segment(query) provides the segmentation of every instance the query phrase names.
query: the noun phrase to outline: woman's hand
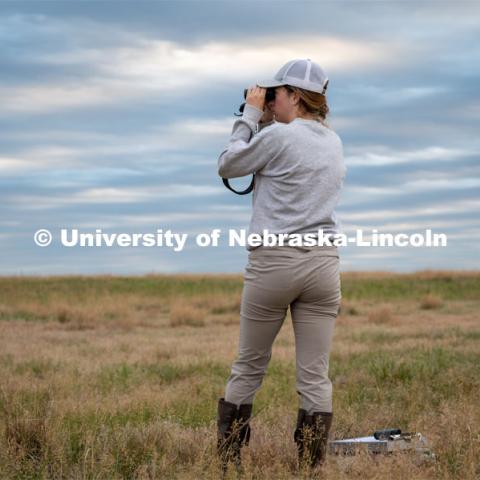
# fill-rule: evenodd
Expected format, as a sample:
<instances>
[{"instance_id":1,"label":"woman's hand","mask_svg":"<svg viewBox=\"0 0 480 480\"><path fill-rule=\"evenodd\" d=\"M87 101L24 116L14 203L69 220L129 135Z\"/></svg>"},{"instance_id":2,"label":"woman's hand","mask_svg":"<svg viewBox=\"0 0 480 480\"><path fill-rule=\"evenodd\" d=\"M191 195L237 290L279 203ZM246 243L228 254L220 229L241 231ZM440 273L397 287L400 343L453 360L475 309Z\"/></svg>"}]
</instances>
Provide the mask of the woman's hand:
<instances>
[{"instance_id":1,"label":"woman's hand","mask_svg":"<svg viewBox=\"0 0 480 480\"><path fill-rule=\"evenodd\" d=\"M259 87L255 86L256 87L251 87L247 89L246 103L263 111L265 104L266 88Z\"/></svg>"},{"instance_id":2,"label":"woman's hand","mask_svg":"<svg viewBox=\"0 0 480 480\"><path fill-rule=\"evenodd\" d=\"M246 103L255 107L260 110L264 110L264 114L258 123L265 123L269 122L273 120L273 113L268 106L265 105L265 98L267 89L262 87L254 86L256 87L251 87L247 90Z\"/></svg>"}]
</instances>

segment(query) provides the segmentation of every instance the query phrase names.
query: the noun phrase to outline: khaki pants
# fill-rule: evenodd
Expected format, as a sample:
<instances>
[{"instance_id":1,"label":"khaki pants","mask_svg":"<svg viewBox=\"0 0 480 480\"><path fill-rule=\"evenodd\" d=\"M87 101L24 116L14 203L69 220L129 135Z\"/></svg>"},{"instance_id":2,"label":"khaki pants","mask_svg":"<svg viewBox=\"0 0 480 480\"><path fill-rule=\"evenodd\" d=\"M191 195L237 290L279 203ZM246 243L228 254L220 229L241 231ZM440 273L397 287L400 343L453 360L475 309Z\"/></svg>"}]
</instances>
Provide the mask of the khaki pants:
<instances>
[{"instance_id":1,"label":"khaki pants","mask_svg":"<svg viewBox=\"0 0 480 480\"><path fill-rule=\"evenodd\" d=\"M237 404L253 403L254 395L260 387L271 356L272 345L282 325L290 304L296 349L296 389L300 397L300 406L310 414L314 411L332 412L332 385L328 376L329 358L335 323L341 300L341 288L339 270L339 257L337 247L333 246L296 247L284 246L268 247L262 246L250 252L245 272L240 314L240 334L238 355L232 366L225 390L225 401Z\"/></svg>"}]
</instances>

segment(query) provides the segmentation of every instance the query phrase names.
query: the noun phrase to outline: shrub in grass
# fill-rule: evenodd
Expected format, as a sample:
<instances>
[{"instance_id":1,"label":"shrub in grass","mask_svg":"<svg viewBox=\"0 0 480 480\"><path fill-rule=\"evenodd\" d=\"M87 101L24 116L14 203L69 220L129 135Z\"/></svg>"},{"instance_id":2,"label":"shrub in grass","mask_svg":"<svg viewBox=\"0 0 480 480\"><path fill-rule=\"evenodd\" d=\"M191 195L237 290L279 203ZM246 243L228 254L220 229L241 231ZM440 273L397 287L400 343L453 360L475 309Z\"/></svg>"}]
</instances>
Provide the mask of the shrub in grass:
<instances>
[{"instance_id":1,"label":"shrub in grass","mask_svg":"<svg viewBox=\"0 0 480 480\"><path fill-rule=\"evenodd\" d=\"M369 322L376 324L386 324L393 323L394 319L392 308L389 306L384 306L376 309L372 311L368 314L368 318Z\"/></svg>"},{"instance_id":2,"label":"shrub in grass","mask_svg":"<svg viewBox=\"0 0 480 480\"><path fill-rule=\"evenodd\" d=\"M439 296L431 294L428 294L422 298L420 305L421 309L426 309L424 310L432 309L436 309L440 308L443 304L442 300Z\"/></svg>"},{"instance_id":3,"label":"shrub in grass","mask_svg":"<svg viewBox=\"0 0 480 480\"><path fill-rule=\"evenodd\" d=\"M231 299L226 299L223 301L218 303L211 308L211 313L216 314L232 313L232 312L236 313L240 312L240 299L236 298Z\"/></svg>"},{"instance_id":4,"label":"shrub in grass","mask_svg":"<svg viewBox=\"0 0 480 480\"><path fill-rule=\"evenodd\" d=\"M201 327L205 325L205 310L188 304L182 303L177 302L172 304L170 310L170 316L169 320L170 326L174 327L187 325L188 326Z\"/></svg>"},{"instance_id":5,"label":"shrub in grass","mask_svg":"<svg viewBox=\"0 0 480 480\"><path fill-rule=\"evenodd\" d=\"M38 478L51 462L51 446L49 440L49 419L51 418L52 400L50 392L46 391L20 392L14 393L4 391L2 395L0 412L4 426L4 437L7 447L8 458L14 459L14 469L19 478Z\"/></svg>"}]
</instances>

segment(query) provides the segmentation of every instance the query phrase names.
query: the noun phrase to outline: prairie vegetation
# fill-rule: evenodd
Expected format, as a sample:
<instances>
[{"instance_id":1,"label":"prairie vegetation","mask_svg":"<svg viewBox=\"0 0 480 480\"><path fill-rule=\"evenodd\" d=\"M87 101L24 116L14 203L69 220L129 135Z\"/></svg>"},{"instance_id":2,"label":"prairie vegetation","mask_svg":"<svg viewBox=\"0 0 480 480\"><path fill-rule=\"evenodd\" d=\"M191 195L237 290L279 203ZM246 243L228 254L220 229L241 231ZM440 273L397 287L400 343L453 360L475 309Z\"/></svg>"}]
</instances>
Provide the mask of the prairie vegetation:
<instances>
[{"instance_id":1,"label":"prairie vegetation","mask_svg":"<svg viewBox=\"0 0 480 480\"><path fill-rule=\"evenodd\" d=\"M100 276L92 277L0 277L0 470L2 478L148 478L177 479L220 478L215 454L216 402L223 392L237 348L242 275L153 275L141 277ZM330 363L330 377L334 386L334 419L330 439L369 435L376 429L394 427L426 435L438 460L433 463L419 463L412 454L375 457L363 455L347 458L329 456L324 478L402 479L407 478L472 479L480 477L480 412L478 399L480 388L480 272L425 271L407 275L384 273L342 273L342 307L337 321ZM245 478L302 478L295 471L296 454L293 433L298 400L295 388L294 337L289 313L274 345L271 363L254 403L251 444L242 451Z\"/></svg>"}]
</instances>

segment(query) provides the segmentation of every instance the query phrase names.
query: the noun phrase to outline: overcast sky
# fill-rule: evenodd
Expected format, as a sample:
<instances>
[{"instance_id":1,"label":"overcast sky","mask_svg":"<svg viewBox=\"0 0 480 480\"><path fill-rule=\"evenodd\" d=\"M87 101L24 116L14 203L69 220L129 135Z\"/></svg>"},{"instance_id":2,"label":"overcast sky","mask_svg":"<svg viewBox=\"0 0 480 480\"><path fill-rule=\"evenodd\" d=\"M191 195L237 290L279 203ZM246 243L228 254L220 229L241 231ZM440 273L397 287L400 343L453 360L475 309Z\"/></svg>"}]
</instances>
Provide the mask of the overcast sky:
<instances>
[{"instance_id":1,"label":"overcast sky","mask_svg":"<svg viewBox=\"0 0 480 480\"><path fill-rule=\"evenodd\" d=\"M252 195L238 196L225 189L217 173L217 157L226 147L244 88L273 75L284 63L295 58L309 58L323 66L329 77L330 124L343 140L347 176L337 212L343 232L352 235L357 228L393 233L434 232L448 234L447 248L366 248L351 246L341 248L342 270L387 270L403 272L424 269L480 269L480 161L479 119L480 113L480 8L477 2L266 2L138 2L80 1L75 3L67 1L0 2L0 274L138 274L154 272L242 272L248 255L244 247L197 247L193 236L219 227L225 237L229 229L248 228L251 212ZM159 229L190 234L185 248L178 253L167 247L68 248L60 245L59 230L77 228L82 232L129 233L154 233ZM40 227L52 231L53 244L43 248L34 244L33 235ZM250 178L231 181L237 187L249 184Z\"/></svg>"}]
</instances>

